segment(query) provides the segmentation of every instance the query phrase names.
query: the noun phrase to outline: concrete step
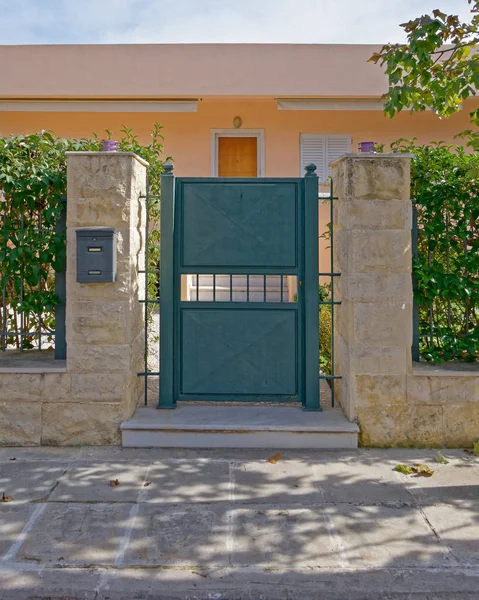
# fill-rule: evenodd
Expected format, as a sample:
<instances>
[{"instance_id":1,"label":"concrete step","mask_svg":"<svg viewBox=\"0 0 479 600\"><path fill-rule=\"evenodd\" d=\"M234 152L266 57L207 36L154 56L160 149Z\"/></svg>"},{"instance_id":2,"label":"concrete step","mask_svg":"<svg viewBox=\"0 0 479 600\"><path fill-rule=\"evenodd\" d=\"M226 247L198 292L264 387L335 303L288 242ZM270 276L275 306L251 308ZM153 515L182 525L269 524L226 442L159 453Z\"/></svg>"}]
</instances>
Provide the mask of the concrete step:
<instances>
[{"instance_id":1,"label":"concrete step","mask_svg":"<svg viewBox=\"0 0 479 600\"><path fill-rule=\"evenodd\" d=\"M357 424L349 422L340 410L330 410L322 412L305 412L300 407L264 406L231 406L216 404L210 406L185 404L173 410L161 410L145 407L138 408L130 420L121 424L123 447L225 448L263 448L276 449L299 448L323 448L338 449L357 448L359 428Z\"/></svg>"}]
</instances>

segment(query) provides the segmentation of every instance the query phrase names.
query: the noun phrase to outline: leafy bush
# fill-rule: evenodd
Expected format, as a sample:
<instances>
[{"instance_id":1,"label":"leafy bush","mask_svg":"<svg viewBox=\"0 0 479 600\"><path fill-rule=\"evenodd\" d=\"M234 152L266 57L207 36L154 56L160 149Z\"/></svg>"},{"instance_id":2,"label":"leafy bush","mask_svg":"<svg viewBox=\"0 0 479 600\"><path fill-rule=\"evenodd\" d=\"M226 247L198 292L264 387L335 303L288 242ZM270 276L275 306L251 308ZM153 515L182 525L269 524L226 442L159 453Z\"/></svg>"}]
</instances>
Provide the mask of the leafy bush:
<instances>
[{"instance_id":1,"label":"leafy bush","mask_svg":"<svg viewBox=\"0 0 479 600\"><path fill-rule=\"evenodd\" d=\"M326 304L320 304L319 311L319 364L321 372L325 375L332 375L332 329L331 306ZM330 284L319 284L318 297L319 302L330 302Z\"/></svg>"},{"instance_id":2,"label":"leafy bush","mask_svg":"<svg viewBox=\"0 0 479 600\"><path fill-rule=\"evenodd\" d=\"M418 253L413 262L413 271L416 283L415 297L419 310L420 354L423 359L434 362L455 360L474 361L479 357L479 158L478 153L468 154L461 146L447 146L441 143L419 146L414 141L399 140L391 147L396 150L412 152L411 195L414 200L417 213L418 231Z\"/></svg>"},{"instance_id":3,"label":"leafy bush","mask_svg":"<svg viewBox=\"0 0 479 600\"><path fill-rule=\"evenodd\" d=\"M319 343L320 369L324 375L332 375L332 356L331 352L332 346L332 333L331 310L330 306L321 304L319 312Z\"/></svg>"},{"instance_id":4,"label":"leafy bush","mask_svg":"<svg viewBox=\"0 0 479 600\"><path fill-rule=\"evenodd\" d=\"M44 132L0 138L0 285L4 295L3 308L0 312L0 331L31 331L52 333L54 329L53 307L59 302L54 292L54 271L60 269L65 256L65 238L55 233L55 224L63 207L62 196L66 194L66 151L99 151L102 143L94 133L92 139L68 139L55 137L52 132ZM160 185L162 143L161 126L155 123L151 135L151 143L141 145L131 129L123 128L119 146L121 151L133 151L150 163L149 175L151 194L159 195ZM6 346L28 348L33 347L33 337L12 334L6 340ZM159 256L159 233L153 233L151 241L150 264L157 268ZM154 199L149 213L154 224L158 224L160 215L159 199ZM53 336L48 336L46 341L51 343Z\"/></svg>"}]
</instances>

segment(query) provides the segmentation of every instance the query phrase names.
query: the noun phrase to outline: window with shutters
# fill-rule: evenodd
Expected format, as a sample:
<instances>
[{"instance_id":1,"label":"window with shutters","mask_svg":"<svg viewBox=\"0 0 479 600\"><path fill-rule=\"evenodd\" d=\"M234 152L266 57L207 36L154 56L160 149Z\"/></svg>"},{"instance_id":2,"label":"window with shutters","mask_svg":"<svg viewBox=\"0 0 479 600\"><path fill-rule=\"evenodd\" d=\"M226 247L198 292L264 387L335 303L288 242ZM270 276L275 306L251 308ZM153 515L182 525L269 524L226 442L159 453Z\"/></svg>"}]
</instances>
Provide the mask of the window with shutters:
<instances>
[{"instance_id":1,"label":"window with shutters","mask_svg":"<svg viewBox=\"0 0 479 600\"><path fill-rule=\"evenodd\" d=\"M351 135L331 135L309 134L301 134L300 139L300 175L303 176L305 166L312 163L316 165L320 183L325 183L327 179L331 174L331 170L330 163L334 161L344 154L351 151Z\"/></svg>"}]
</instances>

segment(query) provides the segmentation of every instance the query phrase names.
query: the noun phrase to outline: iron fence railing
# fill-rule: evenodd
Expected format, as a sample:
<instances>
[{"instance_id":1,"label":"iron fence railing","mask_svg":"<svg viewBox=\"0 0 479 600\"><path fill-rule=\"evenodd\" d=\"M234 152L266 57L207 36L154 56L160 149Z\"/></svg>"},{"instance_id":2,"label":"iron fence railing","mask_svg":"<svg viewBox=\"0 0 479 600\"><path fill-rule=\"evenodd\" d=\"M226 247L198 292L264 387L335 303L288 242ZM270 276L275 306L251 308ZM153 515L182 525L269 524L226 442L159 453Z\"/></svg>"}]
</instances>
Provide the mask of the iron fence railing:
<instances>
[{"instance_id":1,"label":"iron fence railing","mask_svg":"<svg viewBox=\"0 0 479 600\"><path fill-rule=\"evenodd\" d=\"M412 217L412 248L413 270L412 281L414 297L413 304L413 329L412 360L418 361L424 358L431 361L460 360L465 356L467 361L479 358L479 345L477 340L479 328L479 307L477 303L477 287L479 279L479 273L468 271L468 257L477 254L479 234L475 220L466 218L466 213L452 218L448 209L444 207L440 214L421 213L421 207L416 205L413 200ZM442 227L436 227L439 221Z\"/></svg>"},{"instance_id":2,"label":"iron fence railing","mask_svg":"<svg viewBox=\"0 0 479 600\"><path fill-rule=\"evenodd\" d=\"M152 228L160 223L152 223L151 215L153 202L157 202L159 210L160 204L160 195L150 194L148 182L146 195L141 197L145 202L146 209L145 232L145 269L140 269L139 274L144 278L143 285L143 297L139 299L144 308L144 370L137 375L144 378L144 405L148 405L149 380L159 380L159 357L152 349L159 346L159 320L160 290L160 266L155 257L152 261L150 252L153 242L151 238Z\"/></svg>"},{"instance_id":3,"label":"iron fence railing","mask_svg":"<svg viewBox=\"0 0 479 600\"><path fill-rule=\"evenodd\" d=\"M328 241L329 259L329 271L319 272L319 308L320 312L319 327L319 348L320 366L319 379L327 382L331 390L331 406L335 407L335 390L334 381L343 378L335 372L335 307L341 305L341 301L337 300L335 283L342 273L335 270L334 257L334 201L339 199L334 196L333 182L331 181L329 193L319 193L319 203L327 203L329 211L329 221L326 226L326 230L319 233L319 238L324 238ZM326 317L322 312L325 308L327 312Z\"/></svg>"},{"instance_id":4,"label":"iron fence railing","mask_svg":"<svg viewBox=\"0 0 479 600\"><path fill-rule=\"evenodd\" d=\"M16 349L20 351L29 350L41 351L54 349L55 359L66 359L66 332L65 319L66 297L66 264L65 257L56 257L58 271L48 262L42 264L42 270L46 270L48 277L40 276L35 283L27 281L23 273L22 261L32 260L32 251L34 260L42 261L41 250L28 248L28 241L33 233L41 248L41 241L43 236L47 237L53 233L61 240L66 238L66 197L61 196L62 208L53 228L45 227L42 210L34 211L28 209L28 219L24 213L13 219L15 226L8 225L12 220L7 207L0 206L0 291L1 295L0 314L0 351L5 352ZM12 257L12 251L16 251L15 258L20 266L13 275L5 262L2 269L2 263ZM42 306L42 296L47 294L54 299L54 303L48 302L48 307ZM31 306L36 305L42 307L37 310Z\"/></svg>"},{"instance_id":5,"label":"iron fence railing","mask_svg":"<svg viewBox=\"0 0 479 600\"><path fill-rule=\"evenodd\" d=\"M416 362L420 361L420 343L419 320L419 305L416 298L417 288L417 280L413 273L412 279L413 291L413 331L412 354L412 360ZM412 249L412 254L413 262L417 260L419 251L418 246L418 216L416 207L413 204L412 211L412 231L411 235Z\"/></svg>"}]
</instances>

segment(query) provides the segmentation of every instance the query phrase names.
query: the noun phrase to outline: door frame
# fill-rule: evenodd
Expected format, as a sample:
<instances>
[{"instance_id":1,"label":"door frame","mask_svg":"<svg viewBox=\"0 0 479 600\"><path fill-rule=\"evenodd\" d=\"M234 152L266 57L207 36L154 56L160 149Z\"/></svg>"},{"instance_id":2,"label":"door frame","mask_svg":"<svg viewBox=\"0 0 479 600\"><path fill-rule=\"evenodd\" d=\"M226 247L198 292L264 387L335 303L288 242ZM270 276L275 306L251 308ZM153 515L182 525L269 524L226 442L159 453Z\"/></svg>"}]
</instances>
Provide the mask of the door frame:
<instances>
[{"instance_id":1,"label":"door frame","mask_svg":"<svg viewBox=\"0 0 479 600\"><path fill-rule=\"evenodd\" d=\"M257 140L257 177L264 177L264 146L264 129L211 129L210 156L210 173L211 177L218 177L219 137L255 137Z\"/></svg>"}]
</instances>

